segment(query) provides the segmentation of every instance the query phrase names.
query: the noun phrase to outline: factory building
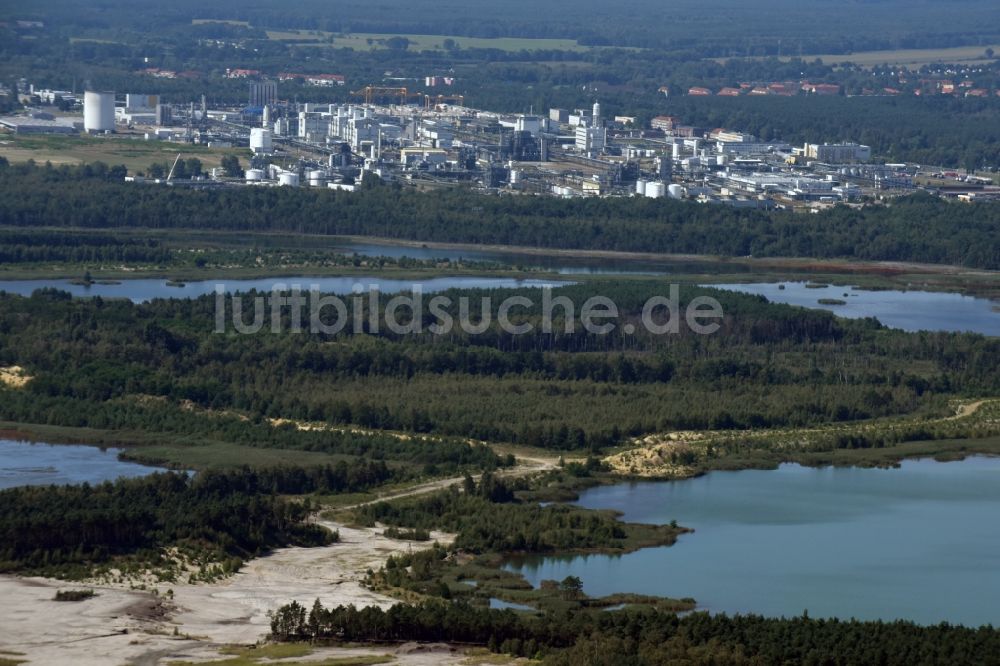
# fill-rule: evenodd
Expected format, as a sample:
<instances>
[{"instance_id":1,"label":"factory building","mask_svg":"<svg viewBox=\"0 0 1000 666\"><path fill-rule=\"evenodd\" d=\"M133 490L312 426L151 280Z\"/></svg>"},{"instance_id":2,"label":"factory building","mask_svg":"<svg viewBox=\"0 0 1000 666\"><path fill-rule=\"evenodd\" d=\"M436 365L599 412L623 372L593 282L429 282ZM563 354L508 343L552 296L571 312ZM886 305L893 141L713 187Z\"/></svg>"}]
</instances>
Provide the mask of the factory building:
<instances>
[{"instance_id":1,"label":"factory building","mask_svg":"<svg viewBox=\"0 0 1000 666\"><path fill-rule=\"evenodd\" d=\"M517 116L514 129L518 132L526 132L533 136L537 136L541 130L541 121L540 117L522 114Z\"/></svg>"},{"instance_id":2,"label":"factory building","mask_svg":"<svg viewBox=\"0 0 1000 666\"><path fill-rule=\"evenodd\" d=\"M660 130L666 133L672 132L676 126L680 124L677 117L666 115L661 115L654 118L651 122L652 129Z\"/></svg>"},{"instance_id":3,"label":"factory building","mask_svg":"<svg viewBox=\"0 0 1000 666\"><path fill-rule=\"evenodd\" d=\"M172 107L161 103L156 105L156 125L163 127L171 125L173 117L172 112Z\"/></svg>"},{"instance_id":4,"label":"factory building","mask_svg":"<svg viewBox=\"0 0 1000 666\"><path fill-rule=\"evenodd\" d=\"M71 120L63 118L55 118L52 114L41 112L34 112L27 116L10 116L0 118L0 126L18 135L35 134L78 134L78 129Z\"/></svg>"},{"instance_id":5,"label":"factory building","mask_svg":"<svg viewBox=\"0 0 1000 666\"><path fill-rule=\"evenodd\" d=\"M85 91L84 102L84 131L95 133L100 132L113 132L115 128L115 93L108 91Z\"/></svg>"},{"instance_id":6,"label":"factory building","mask_svg":"<svg viewBox=\"0 0 1000 666\"><path fill-rule=\"evenodd\" d=\"M278 100L277 91L277 82L273 81L254 81L249 84L249 101L248 105L252 107L262 107L276 104Z\"/></svg>"},{"instance_id":7,"label":"factory building","mask_svg":"<svg viewBox=\"0 0 1000 666\"><path fill-rule=\"evenodd\" d=\"M807 159L813 159L825 163L848 163L865 162L871 160L871 151L870 147L854 143L847 143L843 144L804 144L803 153Z\"/></svg>"},{"instance_id":8,"label":"factory building","mask_svg":"<svg viewBox=\"0 0 1000 666\"><path fill-rule=\"evenodd\" d=\"M131 94L126 94L125 109L129 111L150 111L155 110L160 101L158 95L140 94Z\"/></svg>"},{"instance_id":9,"label":"factory building","mask_svg":"<svg viewBox=\"0 0 1000 666\"><path fill-rule=\"evenodd\" d=\"M329 133L330 121L330 116L318 112L308 111L303 111L298 114L298 138L308 141L319 142L323 141Z\"/></svg>"},{"instance_id":10,"label":"factory building","mask_svg":"<svg viewBox=\"0 0 1000 666\"><path fill-rule=\"evenodd\" d=\"M575 133L575 146L577 150L589 156L598 154L602 152L606 145L606 129L598 127L577 127Z\"/></svg>"}]
</instances>

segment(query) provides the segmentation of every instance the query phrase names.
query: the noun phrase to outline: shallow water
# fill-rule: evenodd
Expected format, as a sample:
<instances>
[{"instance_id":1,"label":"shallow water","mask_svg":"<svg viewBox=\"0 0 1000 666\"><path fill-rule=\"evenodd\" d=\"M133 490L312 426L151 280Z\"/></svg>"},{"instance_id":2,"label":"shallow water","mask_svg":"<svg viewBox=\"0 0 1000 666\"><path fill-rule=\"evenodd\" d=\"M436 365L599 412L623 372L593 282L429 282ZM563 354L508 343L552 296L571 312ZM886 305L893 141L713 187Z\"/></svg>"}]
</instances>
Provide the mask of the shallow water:
<instances>
[{"instance_id":1,"label":"shallow water","mask_svg":"<svg viewBox=\"0 0 1000 666\"><path fill-rule=\"evenodd\" d=\"M873 291L841 286L827 286L819 288L807 288L805 282L787 282L783 283L759 283L703 285L734 291L765 296L769 301L829 311L846 318L876 317L883 325L908 331L966 331L1000 337L1000 313L993 310L997 303L988 299L972 297L954 293L915 291L881 290ZM842 305L820 304L818 299L835 299L846 302Z\"/></svg>"},{"instance_id":2,"label":"shallow water","mask_svg":"<svg viewBox=\"0 0 1000 666\"><path fill-rule=\"evenodd\" d=\"M119 449L102 449L92 446L37 443L0 439L0 489L30 485L50 485L77 484L87 482L93 484L124 477L130 478L144 476L161 470L157 468L118 460Z\"/></svg>"}]
</instances>

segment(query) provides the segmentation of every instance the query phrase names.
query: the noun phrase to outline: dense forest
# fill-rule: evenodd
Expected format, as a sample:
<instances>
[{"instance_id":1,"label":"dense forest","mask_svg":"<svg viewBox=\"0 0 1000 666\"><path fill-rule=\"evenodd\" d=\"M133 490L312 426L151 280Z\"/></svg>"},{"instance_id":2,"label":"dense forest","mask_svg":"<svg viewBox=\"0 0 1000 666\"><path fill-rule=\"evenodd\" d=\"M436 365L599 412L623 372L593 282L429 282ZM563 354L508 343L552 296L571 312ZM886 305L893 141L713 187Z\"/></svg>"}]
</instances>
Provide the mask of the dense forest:
<instances>
[{"instance_id":1,"label":"dense forest","mask_svg":"<svg viewBox=\"0 0 1000 666\"><path fill-rule=\"evenodd\" d=\"M433 600L411 605L398 604L385 611L375 606L359 609L352 606L325 609L317 600L308 610L296 601L279 609L272 618L272 635L281 640L321 639L348 642L444 641L488 646L493 651L528 657L541 657L547 666L656 666L676 663L703 666L781 665L785 664L863 666L880 663L886 666L981 666L1000 663L1000 632L990 626L977 629L943 625L922 628L907 622L868 622L812 619L806 616L788 619L773 619L752 615L731 617L697 612L684 617L658 611L570 614L526 618L509 611L484 609L461 603L447 603Z\"/></svg>"},{"instance_id":2,"label":"dense forest","mask_svg":"<svg viewBox=\"0 0 1000 666\"><path fill-rule=\"evenodd\" d=\"M294 545L310 546L330 543L334 536L324 529L303 522L309 512L308 505L279 499L277 492L309 492L320 488L336 472L292 475L288 472L242 470L227 472L206 471L193 478L181 473L156 474L140 479L122 479L97 485L26 487L0 490L0 571L32 571L47 574L77 574L119 558L134 557L152 566L170 565L163 557L163 549L173 547L197 554L199 559L220 562L250 558L277 546Z\"/></svg>"},{"instance_id":3,"label":"dense forest","mask_svg":"<svg viewBox=\"0 0 1000 666\"><path fill-rule=\"evenodd\" d=\"M890 331L871 320L841 320L828 313L768 304L762 298L687 286L677 295L683 305L699 294L717 297L725 314L718 333L700 336L683 327L678 334L586 332L579 321L567 331L565 308L553 306L553 330L543 330L544 300L536 290L443 291L451 302L443 312L460 321L461 297L490 299L471 311L475 324L490 319L479 334L458 326L443 336L431 332L437 315L421 312L422 332L411 334L371 328L372 315L384 321L388 298L358 304L366 327L325 334L295 333L288 304L276 309L283 326L274 334L266 327L256 334L216 333L216 299L164 300L143 304L94 298L74 300L62 291L41 291L32 297L0 296L0 366L20 365L33 378L23 389L3 391L0 420L79 427L173 433L252 446L320 451L330 454L377 457L440 470L495 466L502 463L487 447L470 447L464 438L513 442L559 449L601 449L627 436L672 429L739 429L810 425L899 415L942 414L950 397L997 394L1000 389L992 360L998 353L997 340L976 335ZM670 292L663 280L624 280L560 287L551 296L566 298L577 313L585 300L598 293L617 303L621 322L638 322L646 299ZM533 324L533 330L521 335L504 332L497 323L501 301L513 295L534 296L532 305L518 311L517 322ZM342 429L347 425L433 434L432 442ZM274 427L267 419L289 419L327 424L322 430L298 431L291 425ZM252 311L257 293L240 296L244 312ZM344 323L354 321L355 301L347 298ZM308 307L298 313L300 330L309 331ZM323 322L335 325L338 314L331 308ZM413 311L399 309L404 325Z\"/></svg>"},{"instance_id":4,"label":"dense forest","mask_svg":"<svg viewBox=\"0 0 1000 666\"><path fill-rule=\"evenodd\" d=\"M338 6L336 13L315 0L280 9L263 2L225 3L208 6L188 1L164 5L148 4L139 11L116 2L105 2L99 7L86 7L64 0L51 0L21 9L15 18L44 20L48 25L73 28L78 35L110 38L137 32L172 32L181 27L190 28L191 18L245 21L258 28L318 30L361 33L432 34L479 37L565 38L588 44L642 47L698 48L707 55L725 55L753 44L756 54L796 51L819 53L882 48L935 48L947 45L978 44L1000 35L993 5L985 0L960 0L947 6L927 0L904 2L893 0L865 4L865 21L833 4L816 0L768 0L765 7L729 0L674 0L668 13L650 0L638 0L622 5L609 5L589 0L574 6L574 12L539 11L539 5L521 0L500 6L481 1L443 5L421 0L417 2L386 1L376 16L363 4Z\"/></svg>"},{"instance_id":5,"label":"dense forest","mask_svg":"<svg viewBox=\"0 0 1000 666\"><path fill-rule=\"evenodd\" d=\"M741 256L779 256L927 262L993 269L1000 268L1000 208L986 203L952 204L928 195L914 195L889 205L856 210L842 206L816 215L802 216L789 212L744 211L664 199L560 199L552 197L499 197L475 194L461 189L430 193L408 192L393 186L373 184L359 192L297 191L286 188L255 188L199 190L145 186L116 182L109 168L101 164L74 168L8 164L0 159L0 224L17 227L152 228L282 231L298 233L379 236L424 241L457 242L563 248Z\"/></svg>"}]
</instances>

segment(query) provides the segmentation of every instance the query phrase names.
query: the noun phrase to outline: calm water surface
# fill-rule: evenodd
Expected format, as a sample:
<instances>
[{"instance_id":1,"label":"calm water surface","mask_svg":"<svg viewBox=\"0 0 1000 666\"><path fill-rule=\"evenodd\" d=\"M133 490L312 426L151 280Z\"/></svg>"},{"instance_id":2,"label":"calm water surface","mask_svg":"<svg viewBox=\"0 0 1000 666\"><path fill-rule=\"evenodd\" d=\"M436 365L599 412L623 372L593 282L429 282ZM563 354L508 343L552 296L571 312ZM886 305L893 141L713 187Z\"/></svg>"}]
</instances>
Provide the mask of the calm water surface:
<instances>
[{"instance_id":1,"label":"calm water surface","mask_svg":"<svg viewBox=\"0 0 1000 666\"><path fill-rule=\"evenodd\" d=\"M596 596L625 592L696 598L703 609L719 612L794 616L806 610L813 616L870 619L907 619L926 624L944 621L973 625L1000 622L1000 458L973 457L961 462L908 461L895 470L816 468L785 465L774 471L715 472L693 480L624 484L587 490L578 501L583 507L621 510L625 520L661 524L674 520L697 531L681 537L675 546L641 550L627 555L524 559L510 562L507 568L523 573L533 585L574 575L582 578L586 593Z\"/></svg>"},{"instance_id":2,"label":"calm water surface","mask_svg":"<svg viewBox=\"0 0 1000 666\"><path fill-rule=\"evenodd\" d=\"M883 325L908 331L966 331L1000 337L1000 313L993 310L998 302L952 293L917 291L871 291L841 286L828 286L820 288L807 288L805 282L787 282L783 283L760 283L704 285L728 290L765 296L771 302L828 310L842 317L853 318L876 317ZM845 301L845 305L826 305L818 303L818 299L834 299Z\"/></svg>"},{"instance_id":3,"label":"calm water surface","mask_svg":"<svg viewBox=\"0 0 1000 666\"><path fill-rule=\"evenodd\" d=\"M101 449L93 446L73 445L57 445L0 439L0 489L30 485L98 483L123 477L141 477L163 469L118 460L119 449Z\"/></svg>"},{"instance_id":4,"label":"calm water surface","mask_svg":"<svg viewBox=\"0 0 1000 666\"><path fill-rule=\"evenodd\" d=\"M547 285L557 286L566 282L547 280L474 277L445 277L416 280L389 279L369 276L329 277L292 276L255 279L224 279L186 282L181 286L169 286L166 280L154 279L141 279L123 280L116 284L72 285L69 280L0 280L0 290L27 296L40 288L57 288L79 297L98 296L109 298L127 298L137 303L159 298L194 298L215 293L217 283L223 285L226 293L243 292L253 290L270 291L276 284L286 289L297 286L304 292L310 290L314 284L322 293L350 294L355 285L359 285L366 291L374 285L384 294L411 290L416 285L420 285L424 293L432 293L454 288L466 289L536 287Z\"/></svg>"}]
</instances>

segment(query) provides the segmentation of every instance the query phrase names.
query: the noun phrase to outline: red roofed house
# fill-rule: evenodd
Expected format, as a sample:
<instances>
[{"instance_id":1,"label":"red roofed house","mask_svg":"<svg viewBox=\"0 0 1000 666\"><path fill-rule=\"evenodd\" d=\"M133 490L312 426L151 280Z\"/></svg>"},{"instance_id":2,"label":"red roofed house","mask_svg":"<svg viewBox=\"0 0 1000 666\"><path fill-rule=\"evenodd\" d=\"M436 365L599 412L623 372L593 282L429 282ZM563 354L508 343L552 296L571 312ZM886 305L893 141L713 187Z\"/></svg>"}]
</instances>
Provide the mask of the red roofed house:
<instances>
[{"instance_id":1,"label":"red roofed house","mask_svg":"<svg viewBox=\"0 0 1000 666\"><path fill-rule=\"evenodd\" d=\"M690 96L708 96L712 95L711 90L703 87L693 87L689 89L687 94Z\"/></svg>"},{"instance_id":2,"label":"red roofed house","mask_svg":"<svg viewBox=\"0 0 1000 666\"><path fill-rule=\"evenodd\" d=\"M720 90L717 94L719 96L724 96L735 97L740 96L741 92L739 88L725 87Z\"/></svg>"}]
</instances>

